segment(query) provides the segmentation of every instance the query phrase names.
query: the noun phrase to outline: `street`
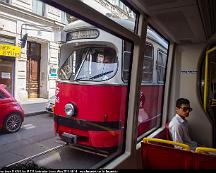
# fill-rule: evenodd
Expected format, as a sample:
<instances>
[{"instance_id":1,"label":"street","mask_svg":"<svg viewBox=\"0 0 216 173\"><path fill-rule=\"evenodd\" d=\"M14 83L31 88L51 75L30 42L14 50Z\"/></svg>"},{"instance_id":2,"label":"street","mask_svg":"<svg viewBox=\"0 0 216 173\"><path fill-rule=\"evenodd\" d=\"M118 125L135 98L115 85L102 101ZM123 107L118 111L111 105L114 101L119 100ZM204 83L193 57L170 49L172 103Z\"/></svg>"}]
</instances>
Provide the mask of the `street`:
<instances>
[{"instance_id":1,"label":"street","mask_svg":"<svg viewBox=\"0 0 216 173\"><path fill-rule=\"evenodd\" d=\"M18 132L11 134L5 134L2 132L0 132L0 169L13 163L33 156L56 147L64 145L64 142L60 141L54 134L53 117L48 114L42 114L38 115L30 116L25 117L24 121L21 128ZM53 169L70 169L88 168L92 167L96 164L104 159L104 156L96 155L93 153L86 152L70 146L65 146L58 149L48 153L44 156L42 155L33 159L36 164L43 167L47 167Z\"/></svg>"},{"instance_id":2,"label":"street","mask_svg":"<svg viewBox=\"0 0 216 173\"><path fill-rule=\"evenodd\" d=\"M40 114L42 115L37 115L25 117L24 121L21 128L18 132L11 134L5 134L2 132L0 132L0 168L7 165L30 156L34 155L54 147L57 146L62 145L57 142L56 143L56 138L54 134L53 117L48 114Z\"/></svg>"}]
</instances>

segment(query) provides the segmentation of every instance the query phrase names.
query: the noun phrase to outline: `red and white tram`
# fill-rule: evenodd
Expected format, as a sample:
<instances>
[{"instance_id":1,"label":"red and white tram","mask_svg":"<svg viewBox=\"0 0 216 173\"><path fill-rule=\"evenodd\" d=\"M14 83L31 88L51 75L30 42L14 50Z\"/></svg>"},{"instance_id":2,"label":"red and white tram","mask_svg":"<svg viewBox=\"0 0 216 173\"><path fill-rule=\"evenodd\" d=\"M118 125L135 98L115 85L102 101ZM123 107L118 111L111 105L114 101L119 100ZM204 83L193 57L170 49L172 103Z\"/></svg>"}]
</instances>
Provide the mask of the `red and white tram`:
<instances>
[{"instance_id":1,"label":"red and white tram","mask_svg":"<svg viewBox=\"0 0 216 173\"><path fill-rule=\"evenodd\" d=\"M66 42L61 46L58 77L56 92L56 100L54 113L55 127L56 131L61 138L67 142L97 148L112 148L120 145L123 141L123 133L125 125L125 118L128 93L128 83L131 57L131 53L133 48L131 43L123 40L109 33L95 27L80 20L78 20L64 27L66 34ZM164 89L165 65L166 63L168 44L165 40L149 28L147 34L147 36L142 76L142 83L140 97L138 135L145 132L160 123L162 108L161 101L163 96L160 91ZM123 25L130 29L130 21L124 22Z\"/></svg>"}]
</instances>

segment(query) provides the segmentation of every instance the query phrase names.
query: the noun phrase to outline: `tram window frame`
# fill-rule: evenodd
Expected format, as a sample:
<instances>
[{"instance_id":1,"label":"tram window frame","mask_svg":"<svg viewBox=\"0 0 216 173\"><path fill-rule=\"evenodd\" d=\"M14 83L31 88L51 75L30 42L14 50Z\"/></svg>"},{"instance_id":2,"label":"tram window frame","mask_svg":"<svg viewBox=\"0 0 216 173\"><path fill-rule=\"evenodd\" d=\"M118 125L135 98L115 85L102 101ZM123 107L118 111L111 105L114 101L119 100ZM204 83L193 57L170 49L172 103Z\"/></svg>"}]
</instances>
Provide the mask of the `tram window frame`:
<instances>
[{"instance_id":1,"label":"tram window frame","mask_svg":"<svg viewBox=\"0 0 216 173\"><path fill-rule=\"evenodd\" d=\"M153 82L153 78L154 62L154 48L153 44L150 43L146 41L145 48L144 58L143 60L142 75L142 83L149 83ZM144 66L146 61L147 61L146 59L150 60L152 62L150 62L152 65L151 72L149 71L150 72L145 72ZM147 46L151 46L152 48L152 52L151 50L152 56L153 57L146 55L146 54ZM151 78L148 79L150 80L147 80L144 78L144 74L151 74Z\"/></svg>"},{"instance_id":2,"label":"tram window frame","mask_svg":"<svg viewBox=\"0 0 216 173\"><path fill-rule=\"evenodd\" d=\"M56 0L48 1L42 0L54 6L59 9L62 9L71 14L85 21L87 21L91 24L95 25L104 30L118 37L131 42L133 46L133 53L132 51L133 57L133 63L129 70L131 73L128 82L129 91L126 105L127 107L125 116L126 120L125 122L124 137L124 143L127 147L123 146L122 150L111 158L109 156L109 161L111 161L118 156L123 156L119 160L111 163L105 166L105 168L112 168L116 166L124 160L128 158L128 153L131 153L133 140L135 143L135 138L131 138L133 134L130 134L131 129L126 128L129 122L129 126L135 127L137 126L136 121L136 116L133 114L136 108L137 108L136 103L139 99L135 98L137 91L137 86L141 84L141 80L135 77L141 73L142 67L138 67L137 71L136 67L143 57L142 50L144 49L139 45L144 45L145 41L141 39L146 35L147 31L146 19L144 14L140 14L137 10L136 27L135 32L131 32L126 29L122 28L119 24L114 24L115 22L110 21L107 17L103 17L100 13L100 16L95 10L85 10L85 12L80 11L80 9L90 9L84 5L84 3L79 4L75 1L71 2L64 2L60 3ZM98 21L93 20L94 16L98 15ZM138 25L144 27L138 31ZM93 15L89 15L90 11ZM134 127L133 131L135 132L136 130ZM135 67L136 68L132 68L132 66ZM139 22L138 17L140 20Z\"/></svg>"},{"instance_id":3,"label":"tram window frame","mask_svg":"<svg viewBox=\"0 0 216 173\"><path fill-rule=\"evenodd\" d=\"M137 144L138 148L140 145L139 145L143 138L147 136L151 135L161 127L164 120L163 120L166 115L164 113L163 106L165 102L164 98L163 97L165 93L165 89L166 85L165 84L166 80L166 76L168 63L168 56L169 48L170 44L168 40L165 39L163 35L162 35L153 27L149 24L148 23L148 27L155 32L156 32L156 34L167 42L167 48L158 42L158 45L153 44L147 40L146 39L146 44L151 44L153 47L153 68L153 78L152 83L146 83L147 85L151 84L149 85L163 85L163 90L161 94L162 94L162 97L161 102L157 102L157 105L161 105L161 109L160 114L159 118L157 120L156 125L150 128L146 131L144 133L144 131L138 135L137 136ZM164 74L164 81L161 83L157 82L157 75L155 75L155 71L157 74L156 67L156 57L158 57L158 49L160 49L166 56L166 58L164 62L165 69ZM141 86L146 84L142 81ZM137 129L139 133L138 125L140 124L137 124ZM167 50L165 52L163 49L163 48ZM145 52L146 54L146 50L145 48ZM151 38L150 41L152 41ZM158 108L158 107L156 108L159 110ZM154 133L153 137L155 135ZM143 62L144 63L145 59ZM139 123L139 118L138 121ZM156 54L157 52L157 56ZM162 48L159 48L160 47ZM139 117L139 114L138 115Z\"/></svg>"},{"instance_id":4,"label":"tram window frame","mask_svg":"<svg viewBox=\"0 0 216 173\"><path fill-rule=\"evenodd\" d=\"M130 42L123 40L123 44L122 42L123 48L122 64L122 78L123 82L127 83L128 81L131 61L132 59L131 57L132 53L131 53L133 50L133 44L130 43Z\"/></svg>"},{"instance_id":5,"label":"tram window frame","mask_svg":"<svg viewBox=\"0 0 216 173\"><path fill-rule=\"evenodd\" d=\"M80 47L76 47L70 54L66 59L62 66L59 68L58 73L58 79L64 81L73 81L71 82L79 81L83 81L100 82L104 81L109 80L114 77L118 69L118 64L119 64L116 50L113 47L109 46L103 46L97 47L89 45L87 44L86 46ZM104 54L105 49L112 49L115 54L113 57L114 62L111 62L108 64L113 65L115 65L116 64L116 68L114 68L115 66L113 66L113 69L112 73L109 73L105 76L102 75L99 79L99 77L95 78L95 80L89 76L89 79L82 79L81 80L82 76L79 80L78 77L83 69L83 63L88 62L91 58L91 62L95 62L101 64L101 68L103 65L103 71L107 63L101 62L98 60L99 56L98 55L101 54L103 58L104 57L107 56ZM73 55L77 55L77 51L81 51L82 58L78 58ZM96 54L98 54L97 57L93 57L93 54L91 54L92 50L94 52L99 52ZM62 76L60 71L63 71L63 74L66 74L67 76L63 78L59 76ZM67 69L65 68L69 69L68 73L65 72L64 69ZM99 73L94 76L97 76L104 73L99 72L101 73ZM78 65L77 63L78 61Z\"/></svg>"},{"instance_id":6,"label":"tram window frame","mask_svg":"<svg viewBox=\"0 0 216 173\"><path fill-rule=\"evenodd\" d=\"M165 80L166 70L166 68L167 55L164 51L159 48L158 47L157 54L156 68L157 74L157 82L161 84L163 84ZM159 61L159 56L160 52L162 54L161 59L162 57L162 61ZM160 74L161 70L160 72L161 68L163 71L163 76L161 76L161 72ZM163 56L164 58L165 56L166 60L164 60ZM162 81L161 78L161 77L163 77ZM161 64L158 62L162 62Z\"/></svg>"},{"instance_id":7,"label":"tram window frame","mask_svg":"<svg viewBox=\"0 0 216 173\"><path fill-rule=\"evenodd\" d=\"M144 64L147 61L144 59L148 58L146 59L150 59L151 62L150 62L152 65L151 72L146 72L144 71L144 67L143 67L142 67L142 83L149 83L153 82L153 78L154 64L154 48L153 44L152 44L148 42L147 41L145 46L148 45L146 46L150 45L152 47L151 54L153 56L150 56L146 55L146 50L145 52L143 61L143 66L144 66ZM124 40L123 47L123 56L122 71L122 78L124 82L127 82L128 80L127 76L126 78L124 77L126 72L126 75L128 71L129 73L129 70L127 70L131 67L128 67L128 69L126 67L125 69L125 62L126 62L128 61L124 59L127 59L125 58L126 56L124 55L129 54L130 54L130 56L128 56L129 61L131 56L131 52L130 52L125 48L126 46L125 47L125 42ZM152 74L151 75L151 76L150 80L143 80L144 73ZM132 51L132 46L131 49Z\"/></svg>"}]
</instances>

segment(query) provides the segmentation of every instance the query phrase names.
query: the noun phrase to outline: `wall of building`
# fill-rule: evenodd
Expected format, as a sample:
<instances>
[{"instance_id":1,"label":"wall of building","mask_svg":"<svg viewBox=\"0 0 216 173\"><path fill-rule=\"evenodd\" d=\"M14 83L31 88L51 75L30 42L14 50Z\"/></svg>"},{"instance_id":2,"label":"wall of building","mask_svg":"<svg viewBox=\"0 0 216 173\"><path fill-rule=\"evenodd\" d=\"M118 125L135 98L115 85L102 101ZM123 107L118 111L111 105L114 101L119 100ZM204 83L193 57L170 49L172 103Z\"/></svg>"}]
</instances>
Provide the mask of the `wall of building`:
<instances>
[{"instance_id":1,"label":"wall of building","mask_svg":"<svg viewBox=\"0 0 216 173\"><path fill-rule=\"evenodd\" d=\"M65 25L61 21L61 11L57 9L50 6L46 5L46 11L45 16L38 16L32 12L32 0L11 0L11 4L7 4L3 3L0 4L0 35L6 35L15 37L16 41L16 46L20 47L20 42L21 34L22 32L22 36L28 32L28 37L27 41L32 41L41 44L41 52L40 75L40 97L45 98L49 98L55 94L55 82L57 77L54 73L50 74L50 68L58 68L58 58L59 46L55 39L56 35L56 30L61 28ZM28 93L26 89L27 69L26 71L27 57L27 50L26 46L21 49L21 57L15 59L15 67L14 90L14 95L17 100L21 102L28 99ZM41 27L41 25L46 26L51 26L49 27Z\"/></svg>"},{"instance_id":2,"label":"wall of building","mask_svg":"<svg viewBox=\"0 0 216 173\"><path fill-rule=\"evenodd\" d=\"M59 32L64 25L62 22L63 18L63 14L60 10L46 4L43 12L40 17L40 14L35 14L35 10L32 6L39 1L36 0L10 0L10 3L0 3L0 35L3 34L15 37L16 41L16 46L20 47L20 39L24 34L28 34L27 41L36 42L41 44L41 52L40 75L40 93L39 97L44 98L49 98L55 94L56 81L57 77L56 73L58 66L59 45L56 38L61 38L61 32ZM21 57L15 59L15 67L14 90L14 95L17 100L21 102L28 99L28 94L26 86L27 80L27 50L26 46L21 49ZM100 7L100 12L103 7L103 12L107 13L111 13L115 10L115 6L110 5L110 3L105 0L103 4L96 0L95 1L91 1L93 8ZM118 16L125 15L122 11L116 9L117 11L115 14ZM89 4L91 2L83 0L85 2Z\"/></svg>"}]
</instances>

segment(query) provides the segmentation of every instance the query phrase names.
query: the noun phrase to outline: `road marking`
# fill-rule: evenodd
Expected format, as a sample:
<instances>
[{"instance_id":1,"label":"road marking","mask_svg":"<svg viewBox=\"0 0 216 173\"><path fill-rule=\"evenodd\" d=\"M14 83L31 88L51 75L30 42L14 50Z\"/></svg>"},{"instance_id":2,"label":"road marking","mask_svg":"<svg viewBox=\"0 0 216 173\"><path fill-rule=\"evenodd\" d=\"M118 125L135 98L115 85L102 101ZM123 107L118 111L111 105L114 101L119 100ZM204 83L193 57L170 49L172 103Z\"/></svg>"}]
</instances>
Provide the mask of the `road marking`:
<instances>
[{"instance_id":1,"label":"road marking","mask_svg":"<svg viewBox=\"0 0 216 173\"><path fill-rule=\"evenodd\" d=\"M31 129L37 127L31 124L26 124L22 126L22 128L27 129Z\"/></svg>"}]
</instances>

